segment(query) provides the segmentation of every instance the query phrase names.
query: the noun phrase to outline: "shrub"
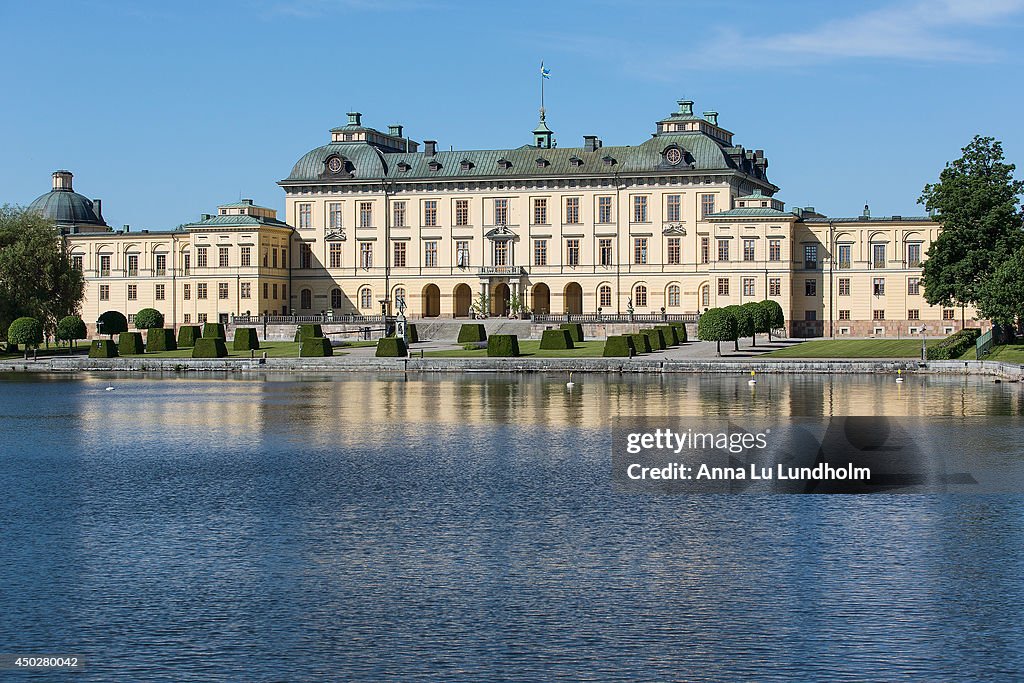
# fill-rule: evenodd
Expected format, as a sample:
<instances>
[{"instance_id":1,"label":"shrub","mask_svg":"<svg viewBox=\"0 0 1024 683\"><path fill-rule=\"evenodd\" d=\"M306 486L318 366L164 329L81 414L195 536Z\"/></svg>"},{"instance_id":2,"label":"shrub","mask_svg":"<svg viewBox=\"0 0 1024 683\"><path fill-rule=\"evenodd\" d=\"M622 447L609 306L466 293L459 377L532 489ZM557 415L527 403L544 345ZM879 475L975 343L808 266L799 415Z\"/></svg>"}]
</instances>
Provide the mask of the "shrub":
<instances>
[{"instance_id":1,"label":"shrub","mask_svg":"<svg viewBox=\"0 0 1024 683\"><path fill-rule=\"evenodd\" d=\"M679 340L677 336L675 328L668 324L656 326L655 328L661 331L665 341L666 346L675 346L679 345Z\"/></svg>"},{"instance_id":2,"label":"shrub","mask_svg":"<svg viewBox=\"0 0 1024 683\"><path fill-rule=\"evenodd\" d=\"M680 344L688 342L688 335L687 331L686 324L682 322L673 322L669 325L674 328L676 332L677 338Z\"/></svg>"},{"instance_id":3,"label":"shrub","mask_svg":"<svg viewBox=\"0 0 1024 683\"><path fill-rule=\"evenodd\" d=\"M407 324L407 335L409 343L417 343L421 340L419 340L417 325L415 324Z\"/></svg>"},{"instance_id":4,"label":"shrub","mask_svg":"<svg viewBox=\"0 0 1024 683\"><path fill-rule=\"evenodd\" d=\"M195 343L201 336L201 330L199 326L191 325L186 325L179 328L178 334L177 345L180 348L187 348L194 347Z\"/></svg>"},{"instance_id":5,"label":"shrub","mask_svg":"<svg viewBox=\"0 0 1024 683\"><path fill-rule=\"evenodd\" d=\"M752 339L756 344L756 334L766 334L770 332L771 327L770 323L771 321L769 312L761 302L749 302L742 305L743 308L748 311L751 316L753 323L753 328Z\"/></svg>"},{"instance_id":6,"label":"shrub","mask_svg":"<svg viewBox=\"0 0 1024 683\"><path fill-rule=\"evenodd\" d=\"M150 328L147 333L146 348L147 352L153 352L172 351L177 349L173 329L161 328Z\"/></svg>"},{"instance_id":7,"label":"shrub","mask_svg":"<svg viewBox=\"0 0 1024 683\"><path fill-rule=\"evenodd\" d=\"M472 342L482 342L487 340L487 336L484 324L471 324L461 324L457 342L459 343Z\"/></svg>"},{"instance_id":8,"label":"shrub","mask_svg":"<svg viewBox=\"0 0 1024 683\"><path fill-rule=\"evenodd\" d=\"M303 324L298 326L297 326L294 339L295 342L300 342L306 339L313 338L324 338L321 324Z\"/></svg>"},{"instance_id":9,"label":"shrub","mask_svg":"<svg viewBox=\"0 0 1024 683\"><path fill-rule=\"evenodd\" d=\"M55 335L58 340L70 342L87 338L88 335L86 323L78 316L70 315L63 318L58 322Z\"/></svg>"},{"instance_id":10,"label":"shrub","mask_svg":"<svg viewBox=\"0 0 1024 683\"><path fill-rule=\"evenodd\" d=\"M737 337L737 320L733 314L722 308L713 308L704 312L699 318L697 334L699 340L716 342L716 353L720 354L720 342L725 341L734 341Z\"/></svg>"},{"instance_id":11,"label":"shrub","mask_svg":"<svg viewBox=\"0 0 1024 683\"><path fill-rule=\"evenodd\" d=\"M489 336L487 348L487 355L490 357L516 357L520 355L520 352L517 335L501 334Z\"/></svg>"},{"instance_id":12,"label":"shrub","mask_svg":"<svg viewBox=\"0 0 1024 683\"><path fill-rule=\"evenodd\" d=\"M609 336L604 344L603 357L630 357L636 354L636 348L630 335Z\"/></svg>"},{"instance_id":13,"label":"shrub","mask_svg":"<svg viewBox=\"0 0 1024 683\"><path fill-rule=\"evenodd\" d=\"M760 302L760 304L767 312L769 320L768 322L769 328L769 340L771 340L771 330L785 327L785 320L783 310L780 304L773 300L767 299Z\"/></svg>"},{"instance_id":14,"label":"shrub","mask_svg":"<svg viewBox=\"0 0 1024 683\"><path fill-rule=\"evenodd\" d=\"M476 351L486 347L482 346L483 343L479 342L469 342L462 345L462 349L468 351Z\"/></svg>"},{"instance_id":15,"label":"shrub","mask_svg":"<svg viewBox=\"0 0 1024 683\"><path fill-rule=\"evenodd\" d=\"M656 328L650 328L648 329L641 330L641 334L644 334L649 340L652 350L663 350L667 348L664 336L660 330Z\"/></svg>"},{"instance_id":16,"label":"shrub","mask_svg":"<svg viewBox=\"0 0 1024 683\"><path fill-rule=\"evenodd\" d=\"M215 338L226 339L226 334L224 325L220 323L212 323L208 322L203 324L202 331L202 338Z\"/></svg>"},{"instance_id":17,"label":"shrub","mask_svg":"<svg viewBox=\"0 0 1024 683\"><path fill-rule=\"evenodd\" d=\"M223 358L229 356L224 339L219 337L202 337L195 340L195 345L192 351L191 358Z\"/></svg>"},{"instance_id":18,"label":"shrub","mask_svg":"<svg viewBox=\"0 0 1024 683\"><path fill-rule=\"evenodd\" d=\"M648 337L641 332L628 335L632 340L636 354L647 353L651 353L653 350Z\"/></svg>"},{"instance_id":19,"label":"shrub","mask_svg":"<svg viewBox=\"0 0 1024 683\"><path fill-rule=\"evenodd\" d=\"M89 358L113 358L119 356L117 347L112 340L93 340L90 346L89 354Z\"/></svg>"},{"instance_id":20,"label":"shrub","mask_svg":"<svg viewBox=\"0 0 1024 683\"><path fill-rule=\"evenodd\" d=\"M575 342L583 342L584 340L583 324L575 323L564 323L560 325L560 329L565 329L569 331L572 339Z\"/></svg>"},{"instance_id":21,"label":"shrub","mask_svg":"<svg viewBox=\"0 0 1024 683\"><path fill-rule=\"evenodd\" d=\"M966 328L945 338L936 344L927 348L927 360L945 360L956 359L976 344L981 332L978 328Z\"/></svg>"},{"instance_id":22,"label":"shrub","mask_svg":"<svg viewBox=\"0 0 1024 683\"><path fill-rule=\"evenodd\" d=\"M7 332L7 338L10 343L26 346L26 352L29 347L37 347L43 340L43 328L40 321L31 317L21 317L14 320L10 325Z\"/></svg>"},{"instance_id":23,"label":"shrub","mask_svg":"<svg viewBox=\"0 0 1024 683\"><path fill-rule=\"evenodd\" d=\"M403 339L396 337L384 337L379 340L376 348L375 357L403 357L407 356L407 347Z\"/></svg>"},{"instance_id":24,"label":"shrub","mask_svg":"<svg viewBox=\"0 0 1024 683\"><path fill-rule=\"evenodd\" d=\"M124 332L119 335L118 346L118 352L120 356L129 355L138 355L144 353L143 335L139 332Z\"/></svg>"},{"instance_id":25,"label":"shrub","mask_svg":"<svg viewBox=\"0 0 1024 683\"><path fill-rule=\"evenodd\" d=\"M574 349L574 344L569 330L561 329L552 329L543 331L539 349L549 349L553 350L564 349Z\"/></svg>"},{"instance_id":26,"label":"shrub","mask_svg":"<svg viewBox=\"0 0 1024 683\"><path fill-rule=\"evenodd\" d=\"M329 339L322 337L311 337L302 339L299 356L302 357L329 357L333 356L333 350Z\"/></svg>"},{"instance_id":27,"label":"shrub","mask_svg":"<svg viewBox=\"0 0 1024 683\"><path fill-rule=\"evenodd\" d=\"M236 351L253 350L258 350L260 347L256 328L240 327L235 329L232 349Z\"/></svg>"},{"instance_id":28,"label":"shrub","mask_svg":"<svg viewBox=\"0 0 1024 683\"><path fill-rule=\"evenodd\" d=\"M739 338L754 335L754 322L749 310L739 305L730 305L723 308L728 312L734 316L737 322L736 338L733 339L735 351L739 350L738 342Z\"/></svg>"},{"instance_id":29,"label":"shrub","mask_svg":"<svg viewBox=\"0 0 1024 683\"><path fill-rule=\"evenodd\" d=\"M98 333L103 334L113 335L128 331L128 325L127 318L121 313L117 311L106 311L100 315L97 322L98 328Z\"/></svg>"},{"instance_id":30,"label":"shrub","mask_svg":"<svg viewBox=\"0 0 1024 683\"><path fill-rule=\"evenodd\" d=\"M164 317L162 313L153 308L144 308L135 314L134 324L136 329L140 330L145 329L162 328L164 325Z\"/></svg>"}]
</instances>

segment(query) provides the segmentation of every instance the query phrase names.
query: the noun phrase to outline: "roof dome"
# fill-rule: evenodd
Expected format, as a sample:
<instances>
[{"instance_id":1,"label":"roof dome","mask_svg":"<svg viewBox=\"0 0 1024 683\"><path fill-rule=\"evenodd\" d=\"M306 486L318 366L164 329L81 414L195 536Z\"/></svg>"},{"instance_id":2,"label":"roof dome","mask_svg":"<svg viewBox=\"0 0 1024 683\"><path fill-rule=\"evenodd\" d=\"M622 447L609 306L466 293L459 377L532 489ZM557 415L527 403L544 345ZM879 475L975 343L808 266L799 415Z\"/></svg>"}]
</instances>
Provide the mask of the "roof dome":
<instances>
[{"instance_id":1,"label":"roof dome","mask_svg":"<svg viewBox=\"0 0 1024 683\"><path fill-rule=\"evenodd\" d=\"M72 172L60 170L53 173L53 189L34 200L29 206L29 210L36 211L48 219L59 225L77 225L81 224L105 226L106 224L102 217L98 200L95 202L72 190Z\"/></svg>"}]
</instances>

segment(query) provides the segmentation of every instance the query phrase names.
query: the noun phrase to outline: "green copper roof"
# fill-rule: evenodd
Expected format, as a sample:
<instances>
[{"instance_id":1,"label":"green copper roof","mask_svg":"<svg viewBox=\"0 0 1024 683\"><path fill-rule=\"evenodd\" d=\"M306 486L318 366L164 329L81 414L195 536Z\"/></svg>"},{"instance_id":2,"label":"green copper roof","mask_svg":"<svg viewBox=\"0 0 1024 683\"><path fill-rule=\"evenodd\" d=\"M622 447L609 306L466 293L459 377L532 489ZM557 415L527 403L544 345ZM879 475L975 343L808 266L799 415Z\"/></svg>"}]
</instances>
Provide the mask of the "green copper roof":
<instances>
[{"instance_id":1,"label":"green copper roof","mask_svg":"<svg viewBox=\"0 0 1024 683\"><path fill-rule=\"evenodd\" d=\"M778 217L797 218L796 214L768 207L741 207L714 213L707 216L709 218L751 217Z\"/></svg>"},{"instance_id":2,"label":"green copper roof","mask_svg":"<svg viewBox=\"0 0 1024 683\"><path fill-rule=\"evenodd\" d=\"M256 205L250 200L242 200L238 202L219 205L219 208L239 208L250 207L260 209L265 209L269 210L269 207L259 206L261 205Z\"/></svg>"},{"instance_id":3,"label":"green copper roof","mask_svg":"<svg viewBox=\"0 0 1024 683\"><path fill-rule=\"evenodd\" d=\"M196 222L185 224L183 228L214 227L229 227L260 226L260 225L291 228L285 223L276 219L245 215L216 215L209 218Z\"/></svg>"},{"instance_id":4,"label":"green copper roof","mask_svg":"<svg viewBox=\"0 0 1024 683\"><path fill-rule=\"evenodd\" d=\"M58 189L46 193L37 198L29 205L28 210L38 213L47 219L59 225L73 225L84 224L101 226L106 225L102 217L97 215L93 201L78 193L65 189Z\"/></svg>"}]
</instances>

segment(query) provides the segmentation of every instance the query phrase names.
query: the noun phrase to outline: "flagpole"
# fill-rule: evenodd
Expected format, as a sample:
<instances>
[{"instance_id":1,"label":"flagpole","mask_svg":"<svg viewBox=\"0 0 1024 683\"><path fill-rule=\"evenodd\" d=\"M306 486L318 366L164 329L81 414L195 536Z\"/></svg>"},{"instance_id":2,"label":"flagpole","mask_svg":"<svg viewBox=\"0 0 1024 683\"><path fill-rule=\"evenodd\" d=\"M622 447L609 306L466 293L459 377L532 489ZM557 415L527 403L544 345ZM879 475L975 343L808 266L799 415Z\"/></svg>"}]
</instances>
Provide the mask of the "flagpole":
<instances>
[{"instance_id":1,"label":"flagpole","mask_svg":"<svg viewBox=\"0 0 1024 683\"><path fill-rule=\"evenodd\" d=\"M544 79L545 81L543 70L544 72L544 63L542 59L540 78L541 84L541 111L543 114L544 108Z\"/></svg>"}]
</instances>

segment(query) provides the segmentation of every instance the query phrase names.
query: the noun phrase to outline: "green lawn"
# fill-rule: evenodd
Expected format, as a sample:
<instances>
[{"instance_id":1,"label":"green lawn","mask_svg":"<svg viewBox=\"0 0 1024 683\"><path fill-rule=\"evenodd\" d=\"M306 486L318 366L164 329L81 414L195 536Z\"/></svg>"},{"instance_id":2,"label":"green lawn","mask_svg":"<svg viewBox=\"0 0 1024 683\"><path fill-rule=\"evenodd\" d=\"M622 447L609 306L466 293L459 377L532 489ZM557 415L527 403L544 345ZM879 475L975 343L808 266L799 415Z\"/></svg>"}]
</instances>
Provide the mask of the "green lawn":
<instances>
[{"instance_id":1,"label":"green lawn","mask_svg":"<svg viewBox=\"0 0 1024 683\"><path fill-rule=\"evenodd\" d=\"M762 357L793 358L852 359L857 358L920 358L921 350L921 339L905 339L901 340L883 339L868 339L866 340L817 340L804 342L766 353ZM941 340L928 340L930 346Z\"/></svg>"},{"instance_id":2,"label":"green lawn","mask_svg":"<svg viewBox=\"0 0 1024 683\"><path fill-rule=\"evenodd\" d=\"M993 347L992 351L989 355L985 357L985 360L993 360L1010 363L1024 364L1024 345L1001 345ZM971 358L974 358L974 350L971 348Z\"/></svg>"},{"instance_id":3,"label":"green lawn","mask_svg":"<svg viewBox=\"0 0 1024 683\"><path fill-rule=\"evenodd\" d=\"M604 340L577 342L574 349L564 350L540 350L540 340L519 340L521 356L541 358L569 358L598 357L602 356L604 348ZM468 350L458 349L457 350L435 351L426 352L425 357L472 358L487 358L487 349Z\"/></svg>"}]
</instances>

